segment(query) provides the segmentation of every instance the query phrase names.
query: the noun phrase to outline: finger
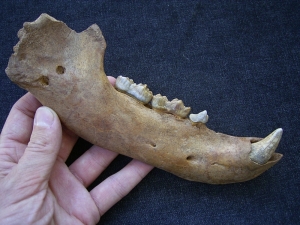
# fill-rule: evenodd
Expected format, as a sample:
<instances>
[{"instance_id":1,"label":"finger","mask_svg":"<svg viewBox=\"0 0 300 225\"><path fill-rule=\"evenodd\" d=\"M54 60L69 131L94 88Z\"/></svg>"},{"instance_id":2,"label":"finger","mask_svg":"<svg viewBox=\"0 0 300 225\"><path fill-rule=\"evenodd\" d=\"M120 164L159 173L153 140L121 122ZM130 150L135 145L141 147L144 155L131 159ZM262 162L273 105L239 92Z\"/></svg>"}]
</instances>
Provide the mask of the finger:
<instances>
[{"instance_id":1,"label":"finger","mask_svg":"<svg viewBox=\"0 0 300 225\"><path fill-rule=\"evenodd\" d=\"M115 204L125 196L153 169L153 166L151 166L136 160L132 160L130 163L117 173L109 177L97 186L91 191L91 195L95 202L98 208L101 216L102 215Z\"/></svg>"},{"instance_id":2,"label":"finger","mask_svg":"<svg viewBox=\"0 0 300 225\"><path fill-rule=\"evenodd\" d=\"M1 134L0 139L0 168L2 176L6 176L14 165L17 163L23 154L26 147L29 141L32 128L33 120L36 109L41 106L40 102L32 95L29 93L27 93L16 102L12 108L6 121Z\"/></svg>"},{"instance_id":3,"label":"finger","mask_svg":"<svg viewBox=\"0 0 300 225\"><path fill-rule=\"evenodd\" d=\"M99 176L116 157L118 154L114 152L110 151L94 145L73 163L69 168L70 170L79 181L86 187L87 187Z\"/></svg>"},{"instance_id":4,"label":"finger","mask_svg":"<svg viewBox=\"0 0 300 225\"><path fill-rule=\"evenodd\" d=\"M115 86L116 78L115 78L111 76L107 76L107 77L109 81L112 85L113 86Z\"/></svg>"},{"instance_id":5,"label":"finger","mask_svg":"<svg viewBox=\"0 0 300 225\"><path fill-rule=\"evenodd\" d=\"M66 164L60 161L56 161L51 174L49 184L51 191L54 195L59 206L59 210L65 211L69 214L83 222L85 224L95 224L100 220L98 209L93 202L89 192L82 185L77 178L73 176ZM66 223L65 221L61 223L57 222L56 224L76 224L74 223Z\"/></svg>"},{"instance_id":6,"label":"finger","mask_svg":"<svg viewBox=\"0 0 300 225\"><path fill-rule=\"evenodd\" d=\"M48 180L50 176L51 170L57 157L58 152L60 148L62 136L62 131L60 122L57 115L54 111L47 107L40 107L36 112L33 129L29 144L25 150L24 154L19 161L17 168L20 173L18 174L22 174L22 182L26 184L33 182L37 184L41 183Z\"/></svg>"},{"instance_id":7,"label":"finger","mask_svg":"<svg viewBox=\"0 0 300 225\"><path fill-rule=\"evenodd\" d=\"M1 136L1 142L11 142L9 141L15 142L22 143L27 145L30 137L31 132L27 132L32 130L33 119L36 111L42 104L31 94L27 93L16 102L12 108L9 114L2 131Z\"/></svg>"}]
</instances>

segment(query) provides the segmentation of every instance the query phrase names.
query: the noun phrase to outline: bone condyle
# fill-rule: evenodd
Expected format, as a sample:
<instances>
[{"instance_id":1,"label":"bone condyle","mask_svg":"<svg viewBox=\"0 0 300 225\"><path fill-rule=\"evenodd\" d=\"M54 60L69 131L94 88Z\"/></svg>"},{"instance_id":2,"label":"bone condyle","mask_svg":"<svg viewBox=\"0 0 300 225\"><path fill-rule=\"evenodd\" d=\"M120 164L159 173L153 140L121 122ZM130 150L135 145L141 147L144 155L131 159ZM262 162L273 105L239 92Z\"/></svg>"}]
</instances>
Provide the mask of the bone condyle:
<instances>
[{"instance_id":1,"label":"bone condyle","mask_svg":"<svg viewBox=\"0 0 300 225\"><path fill-rule=\"evenodd\" d=\"M215 132L207 128L206 124L208 117L206 111L188 116L191 111L190 107L185 107L182 101L177 99L169 101L166 96L158 95L153 96L151 91L144 84L135 84L130 78L118 77L115 88L110 84L104 71L103 61L106 43L101 31L95 23L82 33L77 33L69 28L66 24L46 14L42 14L36 21L25 23L19 34L19 40L9 61L6 73L11 80L34 95L41 103L55 110L64 125L81 137L94 144L110 150L139 160L188 180L216 184L222 184L247 181L256 177L274 165L281 159L282 155L275 152L282 135L282 128L277 129L264 139L253 137L237 137Z\"/></svg>"}]
</instances>

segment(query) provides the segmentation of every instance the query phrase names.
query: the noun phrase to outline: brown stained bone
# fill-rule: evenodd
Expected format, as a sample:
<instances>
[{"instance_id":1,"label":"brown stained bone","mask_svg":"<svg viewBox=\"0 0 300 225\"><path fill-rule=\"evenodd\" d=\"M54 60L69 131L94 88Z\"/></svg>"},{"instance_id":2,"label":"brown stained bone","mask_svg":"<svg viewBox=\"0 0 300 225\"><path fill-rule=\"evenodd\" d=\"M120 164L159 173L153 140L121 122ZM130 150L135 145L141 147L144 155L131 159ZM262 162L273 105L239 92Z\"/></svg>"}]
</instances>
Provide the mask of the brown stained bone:
<instances>
[{"instance_id":1,"label":"brown stained bone","mask_svg":"<svg viewBox=\"0 0 300 225\"><path fill-rule=\"evenodd\" d=\"M93 25L81 33L77 33L69 28L63 22L58 21L46 14L42 14L36 21L25 24L18 34L20 40L14 49L14 53L10 59L6 72L11 80L30 92L43 104L55 110L64 124L78 135L90 142L99 146L142 161L189 180L217 184L229 183L246 181L256 177L279 161L282 155L274 152L280 139L282 130L277 130L275 134L280 133L280 137L276 137L277 144L271 139L272 144L275 148L270 149L265 141L252 147L252 143L260 143L258 138L246 137L248 138L235 137L215 132L209 129L202 123L195 124L188 119L178 119L173 115L158 111L145 106L131 97L114 89L110 84L104 72L103 61L106 44L98 25ZM257 154L263 154L263 148L267 148L269 154L256 164Z\"/></svg>"}]
</instances>

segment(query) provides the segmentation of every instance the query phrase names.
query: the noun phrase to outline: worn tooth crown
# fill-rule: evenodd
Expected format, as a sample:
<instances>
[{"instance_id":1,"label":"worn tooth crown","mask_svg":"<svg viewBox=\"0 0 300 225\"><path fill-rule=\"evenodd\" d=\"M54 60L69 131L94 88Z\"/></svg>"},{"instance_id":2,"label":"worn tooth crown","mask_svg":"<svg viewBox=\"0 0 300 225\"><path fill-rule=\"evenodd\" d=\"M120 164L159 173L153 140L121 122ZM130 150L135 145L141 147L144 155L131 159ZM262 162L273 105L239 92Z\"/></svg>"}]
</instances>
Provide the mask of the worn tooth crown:
<instances>
[{"instance_id":1,"label":"worn tooth crown","mask_svg":"<svg viewBox=\"0 0 300 225\"><path fill-rule=\"evenodd\" d=\"M153 96L152 103L151 101L152 108L162 111L167 112L180 117L183 118L185 118L189 113L191 109L190 107L185 107L182 101L183 100L173 99L172 101L168 101L167 97L165 96L161 96L160 94L156 94L158 95Z\"/></svg>"},{"instance_id":2,"label":"worn tooth crown","mask_svg":"<svg viewBox=\"0 0 300 225\"><path fill-rule=\"evenodd\" d=\"M173 114L183 118L187 117L191 109L190 107L185 107L182 101L183 100L174 99L170 102L166 102L166 107L168 111L169 112Z\"/></svg>"},{"instance_id":3,"label":"worn tooth crown","mask_svg":"<svg viewBox=\"0 0 300 225\"><path fill-rule=\"evenodd\" d=\"M118 76L116 80L116 84L115 84L117 89L121 91L127 92L132 84L134 84L133 80L128 78L129 77Z\"/></svg>"},{"instance_id":4,"label":"worn tooth crown","mask_svg":"<svg viewBox=\"0 0 300 225\"><path fill-rule=\"evenodd\" d=\"M208 119L207 111L205 110L197 114L190 114L189 117L192 122L199 123L205 123L209 120Z\"/></svg>"},{"instance_id":5,"label":"worn tooth crown","mask_svg":"<svg viewBox=\"0 0 300 225\"><path fill-rule=\"evenodd\" d=\"M156 94L158 95L154 95L152 99L151 105L153 106L151 107L162 111L167 111L166 106L165 108L166 104L166 103L168 100L166 96L162 96L161 94Z\"/></svg>"},{"instance_id":6,"label":"worn tooth crown","mask_svg":"<svg viewBox=\"0 0 300 225\"><path fill-rule=\"evenodd\" d=\"M147 85L139 84L138 85L134 83L130 86L128 91L126 92L129 94L133 96L139 100L146 104L152 99L153 95L151 91L147 88Z\"/></svg>"},{"instance_id":7,"label":"worn tooth crown","mask_svg":"<svg viewBox=\"0 0 300 225\"><path fill-rule=\"evenodd\" d=\"M146 84L136 84L133 80L128 78L129 77L118 76L116 80L116 87L119 91L124 92L142 102L145 104L149 103L151 101L152 108L165 112L170 113L179 117L184 118L190 113L191 109L190 107L185 107L182 101L176 98L171 101L168 101L168 98L159 94L153 96L152 92L148 89ZM199 123L206 123L208 120L207 110L204 111L197 114L190 114L189 118L192 122Z\"/></svg>"},{"instance_id":8,"label":"worn tooth crown","mask_svg":"<svg viewBox=\"0 0 300 225\"><path fill-rule=\"evenodd\" d=\"M129 77L118 76L116 80L116 87L119 91L124 92L142 102L146 104L152 100L151 104L152 108L178 116L182 118L186 118L189 113L191 109L190 107L185 107L182 101L176 98L171 101L168 101L167 97L159 94L153 96L152 92L148 89L146 84L137 84L132 81L134 80L127 78Z\"/></svg>"},{"instance_id":9,"label":"worn tooth crown","mask_svg":"<svg viewBox=\"0 0 300 225\"><path fill-rule=\"evenodd\" d=\"M255 162L262 165L269 161L276 149L279 143L282 136L283 131L280 127L270 134L265 138L258 142L251 144L251 151L249 155L250 159Z\"/></svg>"},{"instance_id":10,"label":"worn tooth crown","mask_svg":"<svg viewBox=\"0 0 300 225\"><path fill-rule=\"evenodd\" d=\"M116 87L117 89L130 95L140 101L146 104L151 101L151 100L153 96L152 92L148 89L146 84L137 84L132 81L134 80L127 78L129 77L118 76L116 80Z\"/></svg>"}]
</instances>

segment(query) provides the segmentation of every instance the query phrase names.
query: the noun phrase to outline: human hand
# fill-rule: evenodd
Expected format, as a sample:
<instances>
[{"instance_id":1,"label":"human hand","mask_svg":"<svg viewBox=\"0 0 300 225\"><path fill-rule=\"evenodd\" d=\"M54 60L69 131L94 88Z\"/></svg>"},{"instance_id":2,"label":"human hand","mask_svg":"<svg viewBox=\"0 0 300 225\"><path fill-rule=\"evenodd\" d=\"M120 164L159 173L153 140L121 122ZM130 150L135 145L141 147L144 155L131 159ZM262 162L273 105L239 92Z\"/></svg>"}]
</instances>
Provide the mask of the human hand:
<instances>
[{"instance_id":1,"label":"human hand","mask_svg":"<svg viewBox=\"0 0 300 225\"><path fill-rule=\"evenodd\" d=\"M3 128L0 139L0 223L7 224L95 224L106 211L127 194L150 172L153 167L138 161L134 160L117 173L109 177L88 193L87 188L101 173L118 154L104 149L94 145L80 157L69 167L65 163L78 137L73 133L61 125L58 117L54 111L41 105L29 92L13 105L13 107ZM109 77L111 84L115 82L114 78Z\"/></svg>"}]
</instances>

